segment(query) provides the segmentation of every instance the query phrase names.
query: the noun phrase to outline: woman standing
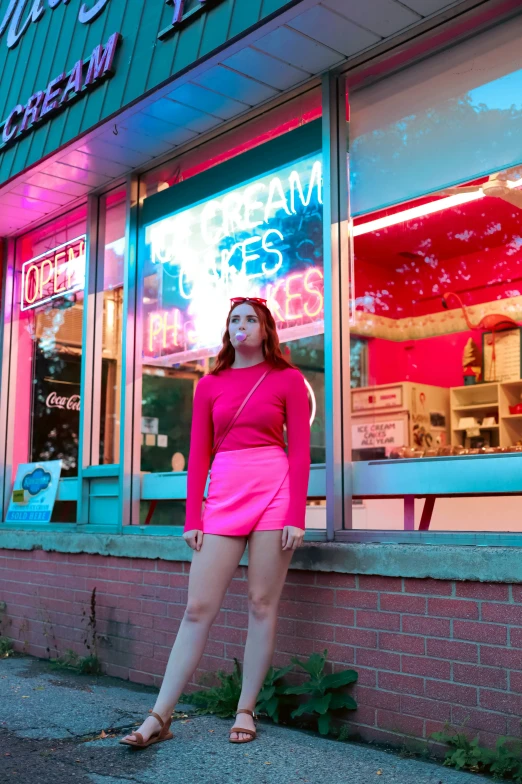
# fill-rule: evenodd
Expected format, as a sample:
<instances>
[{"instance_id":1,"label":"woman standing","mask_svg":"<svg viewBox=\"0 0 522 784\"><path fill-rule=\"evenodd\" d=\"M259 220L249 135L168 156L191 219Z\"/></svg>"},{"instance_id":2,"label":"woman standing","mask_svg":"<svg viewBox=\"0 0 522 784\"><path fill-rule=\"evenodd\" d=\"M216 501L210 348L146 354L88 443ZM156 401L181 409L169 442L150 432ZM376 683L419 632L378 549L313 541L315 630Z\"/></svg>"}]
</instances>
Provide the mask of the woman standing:
<instances>
[{"instance_id":1,"label":"woman standing","mask_svg":"<svg viewBox=\"0 0 522 784\"><path fill-rule=\"evenodd\" d=\"M242 297L232 299L222 346L213 371L199 382L195 393L188 475L185 539L194 552L190 571L187 607L167 665L164 679L152 715L146 718L138 731L122 739L122 743L140 748L173 737L169 730L171 713L200 660L213 622L248 542L249 559L248 572L249 623L245 649L242 689L238 707L239 717L230 732L230 742L248 742L255 739L254 711L259 692L271 662L274 649L278 604L292 555L303 539L310 460L309 402L303 376L282 356L274 318L263 299ZM210 486L203 513L202 504L210 462L213 455ZM288 454L284 451L284 424L287 428Z\"/></svg>"}]
</instances>

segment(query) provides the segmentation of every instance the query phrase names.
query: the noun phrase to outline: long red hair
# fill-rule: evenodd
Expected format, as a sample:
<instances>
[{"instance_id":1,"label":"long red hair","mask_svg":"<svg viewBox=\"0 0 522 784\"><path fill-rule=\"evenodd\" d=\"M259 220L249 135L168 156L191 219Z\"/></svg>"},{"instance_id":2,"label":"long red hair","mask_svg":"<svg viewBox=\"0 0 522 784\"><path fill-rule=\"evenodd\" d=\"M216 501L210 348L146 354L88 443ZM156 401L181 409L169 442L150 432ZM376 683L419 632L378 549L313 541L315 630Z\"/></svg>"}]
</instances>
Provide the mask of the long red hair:
<instances>
[{"instance_id":1,"label":"long red hair","mask_svg":"<svg viewBox=\"0 0 522 784\"><path fill-rule=\"evenodd\" d=\"M227 317L226 328L223 338L223 345L217 357L216 363L210 373L216 375L220 372L231 367L235 359L235 350L231 342L229 330L230 320L235 309L241 304L249 304L255 311L265 335L263 342L263 353L266 361L273 367L279 369L294 368L295 366L283 355L274 318L268 307L253 302L233 304Z\"/></svg>"}]
</instances>

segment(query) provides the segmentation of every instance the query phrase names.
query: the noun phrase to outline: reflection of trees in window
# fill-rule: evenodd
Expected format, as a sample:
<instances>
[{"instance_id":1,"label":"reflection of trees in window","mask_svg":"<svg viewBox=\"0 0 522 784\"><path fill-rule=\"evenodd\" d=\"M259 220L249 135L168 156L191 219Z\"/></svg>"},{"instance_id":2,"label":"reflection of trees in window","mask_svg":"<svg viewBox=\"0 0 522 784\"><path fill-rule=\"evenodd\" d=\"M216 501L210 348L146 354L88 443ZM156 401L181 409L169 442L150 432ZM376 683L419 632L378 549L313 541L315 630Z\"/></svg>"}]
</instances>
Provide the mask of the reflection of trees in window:
<instances>
[{"instance_id":1,"label":"reflection of trees in window","mask_svg":"<svg viewBox=\"0 0 522 784\"><path fill-rule=\"evenodd\" d=\"M513 105L505 109L490 108L483 103L477 104L471 93L449 99L410 116L404 117L383 128L375 128L351 141L351 167L352 209L354 215L376 210L397 202L397 193L400 201L417 197L427 192L483 175L520 162L520 139L522 135L522 111ZM380 187L375 188L376 179Z\"/></svg>"}]
</instances>

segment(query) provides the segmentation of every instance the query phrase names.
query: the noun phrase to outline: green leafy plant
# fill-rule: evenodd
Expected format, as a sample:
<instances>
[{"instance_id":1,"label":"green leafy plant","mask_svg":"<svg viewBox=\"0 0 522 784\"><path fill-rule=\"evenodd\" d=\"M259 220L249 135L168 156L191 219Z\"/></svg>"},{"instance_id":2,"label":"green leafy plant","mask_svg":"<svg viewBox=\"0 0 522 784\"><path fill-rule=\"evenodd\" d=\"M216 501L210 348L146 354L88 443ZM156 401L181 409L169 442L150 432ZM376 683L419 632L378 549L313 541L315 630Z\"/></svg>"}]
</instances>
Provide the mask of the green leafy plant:
<instances>
[{"instance_id":1,"label":"green leafy plant","mask_svg":"<svg viewBox=\"0 0 522 784\"><path fill-rule=\"evenodd\" d=\"M256 712L267 716L277 724L279 721L281 707L290 703L290 698L286 696L286 691L287 685L284 681L284 678L294 667L291 665L281 669L270 668L258 697L258 701L256 707Z\"/></svg>"},{"instance_id":2,"label":"green leafy plant","mask_svg":"<svg viewBox=\"0 0 522 784\"><path fill-rule=\"evenodd\" d=\"M220 670L216 673L220 684L210 688L180 696L180 701L196 706L196 713L200 715L211 714L224 718L235 716L241 691L242 672L238 659L234 659L234 668L230 674Z\"/></svg>"},{"instance_id":3,"label":"green leafy plant","mask_svg":"<svg viewBox=\"0 0 522 784\"><path fill-rule=\"evenodd\" d=\"M498 738L495 748L491 749L479 746L478 736L471 740L463 733L459 733L448 728L446 732L432 733L433 739L450 746L443 764L449 767L453 767L459 770L467 769L473 772L491 774L495 780L504 779L522 784L522 761L520 745L508 746L506 738L502 737Z\"/></svg>"},{"instance_id":4,"label":"green leafy plant","mask_svg":"<svg viewBox=\"0 0 522 784\"><path fill-rule=\"evenodd\" d=\"M8 638L0 636L0 658L6 658L13 654L13 648L12 641Z\"/></svg>"},{"instance_id":5,"label":"green leafy plant","mask_svg":"<svg viewBox=\"0 0 522 784\"><path fill-rule=\"evenodd\" d=\"M321 735L327 735L331 732L333 716L333 712L344 709L353 710L357 709L357 704L353 698L340 690L356 681L358 676L354 670L346 670L331 674L324 674L327 657L327 649L321 654L312 654L307 661L302 661L296 657L292 658L293 663L305 672L310 677L303 683L296 686L290 686L285 689L285 695L305 695L309 698L295 709L291 715L293 719L307 714L317 718L317 726Z\"/></svg>"},{"instance_id":6,"label":"green leafy plant","mask_svg":"<svg viewBox=\"0 0 522 784\"><path fill-rule=\"evenodd\" d=\"M81 657L72 650L68 648L64 654L56 658L50 658L50 664L55 668L69 670L82 674L89 674L94 675L101 674L102 670L100 661L96 656L92 655L85 657Z\"/></svg>"}]
</instances>

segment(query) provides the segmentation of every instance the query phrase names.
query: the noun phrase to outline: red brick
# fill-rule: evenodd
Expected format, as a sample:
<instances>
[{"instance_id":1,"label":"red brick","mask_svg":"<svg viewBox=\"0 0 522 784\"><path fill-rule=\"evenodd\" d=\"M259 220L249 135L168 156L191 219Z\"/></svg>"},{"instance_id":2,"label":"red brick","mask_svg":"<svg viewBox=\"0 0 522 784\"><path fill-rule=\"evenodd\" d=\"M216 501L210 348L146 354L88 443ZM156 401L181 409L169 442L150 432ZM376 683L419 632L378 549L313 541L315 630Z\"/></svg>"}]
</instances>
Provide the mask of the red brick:
<instances>
[{"instance_id":1,"label":"red brick","mask_svg":"<svg viewBox=\"0 0 522 784\"><path fill-rule=\"evenodd\" d=\"M248 582L244 580L233 579L230 584L227 592L231 595L248 596Z\"/></svg>"},{"instance_id":2,"label":"red brick","mask_svg":"<svg viewBox=\"0 0 522 784\"><path fill-rule=\"evenodd\" d=\"M414 594L422 594L434 596L440 595L445 596L451 596L453 588L451 582L433 579L431 578L404 578L404 592Z\"/></svg>"},{"instance_id":3,"label":"red brick","mask_svg":"<svg viewBox=\"0 0 522 784\"><path fill-rule=\"evenodd\" d=\"M339 607L377 609L378 601L378 596L376 593L353 590L336 590L336 606Z\"/></svg>"},{"instance_id":4,"label":"red brick","mask_svg":"<svg viewBox=\"0 0 522 784\"><path fill-rule=\"evenodd\" d=\"M402 577L393 577L369 575L358 575L358 587L363 590L369 591L390 592L402 592Z\"/></svg>"},{"instance_id":5,"label":"red brick","mask_svg":"<svg viewBox=\"0 0 522 784\"><path fill-rule=\"evenodd\" d=\"M227 593L224 598L222 604L222 608L226 610L232 610L246 612L248 611L248 601L246 597L240 596L234 596Z\"/></svg>"},{"instance_id":6,"label":"red brick","mask_svg":"<svg viewBox=\"0 0 522 784\"><path fill-rule=\"evenodd\" d=\"M242 638L243 632L241 629L222 626L214 626L211 629L209 635L210 639L227 643L238 644L242 644Z\"/></svg>"},{"instance_id":7,"label":"red brick","mask_svg":"<svg viewBox=\"0 0 522 784\"><path fill-rule=\"evenodd\" d=\"M241 628L242 629L247 628L248 620L248 616L246 613L242 613L227 611L226 616L227 625L233 627Z\"/></svg>"},{"instance_id":8,"label":"red brick","mask_svg":"<svg viewBox=\"0 0 522 784\"><path fill-rule=\"evenodd\" d=\"M376 721L379 728L389 730L393 732L418 737L422 737L424 726L423 719L410 716L405 716L401 714L378 709Z\"/></svg>"},{"instance_id":9,"label":"red brick","mask_svg":"<svg viewBox=\"0 0 522 784\"><path fill-rule=\"evenodd\" d=\"M464 705L477 706L477 689L470 686L464 686L449 682L438 680L426 680L425 696L429 698L441 700L448 702Z\"/></svg>"},{"instance_id":10,"label":"red brick","mask_svg":"<svg viewBox=\"0 0 522 784\"><path fill-rule=\"evenodd\" d=\"M279 613L281 617L293 619L314 620L314 616L316 608L312 605L304 603L290 601L282 599L280 603L279 608ZM320 620L320 618L316 618L316 620Z\"/></svg>"},{"instance_id":11,"label":"red brick","mask_svg":"<svg viewBox=\"0 0 522 784\"><path fill-rule=\"evenodd\" d=\"M368 649L359 648L356 651L356 661L357 665L362 665L368 667L373 667L377 669L397 672L401 671L400 654Z\"/></svg>"},{"instance_id":12,"label":"red brick","mask_svg":"<svg viewBox=\"0 0 522 784\"><path fill-rule=\"evenodd\" d=\"M462 664L455 663L453 667L453 681L499 689L507 689L507 671L503 669Z\"/></svg>"},{"instance_id":13,"label":"red brick","mask_svg":"<svg viewBox=\"0 0 522 784\"><path fill-rule=\"evenodd\" d=\"M379 649L395 651L402 653L419 654L425 654L425 638L418 636L411 636L402 634L379 632Z\"/></svg>"},{"instance_id":14,"label":"red brick","mask_svg":"<svg viewBox=\"0 0 522 784\"><path fill-rule=\"evenodd\" d=\"M451 622L446 619L427 618L416 616L402 615L402 632L423 635L431 637L437 637L446 638L450 637L451 631Z\"/></svg>"},{"instance_id":15,"label":"red brick","mask_svg":"<svg viewBox=\"0 0 522 784\"><path fill-rule=\"evenodd\" d=\"M168 573L158 572L145 572L143 578L143 582L145 585L168 586L170 585L170 576Z\"/></svg>"},{"instance_id":16,"label":"red brick","mask_svg":"<svg viewBox=\"0 0 522 784\"><path fill-rule=\"evenodd\" d=\"M456 596L460 598L466 598L491 601L509 601L509 586L504 584L496 583L464 582L457 581L456 584Z\"/></svg>"},{"instance_id":17,"label":"red brick","mask_svg":"<svg viewBox=\"0 0 522 784\"><path fill-rule=\"evenodd\" d=\"M119 582L130 582L140 584L143 582L143 572L141 571L129 569L119 569L118 572L118 578L117 578Z\"/></svg>"},{"instance_id":18,"label":"red brick","mask_svg":"<svg viewBox=\"0 0 522 784\"><path fill-rule=\"evenodd\" d=\"M504 604L484 603L482 605L482 620L496 623L522 626L522 606Z\"/></svg>"},{"instance_id":19,"label":"red brick","mask_svg":"<svg viewBox=\"0 0 522 784\"><path fill-rule=\"evenodd\" d=\"M358 683L360 686L375 687L377 686L377 672L372 669L357 667L358 679Z\"/></svg>"},{"instance_id":20,"label":"red brick","mask_svg":"<svg viewBox=\"0 0 522 784\"><path fill-rule=\"evenodd\" d=\"M518 693L522 693L522 672L510 672L510 690ZM495 687L495 684L489 684L494 687Z\"/></svg>"},{"instance_id":21,"label":"red brick","mask_svg":"<svg viewBox=\"0 0 522 784\"><path fill-rule=\"evenodd\" d=\"M384 672L378 672L378 684L380 688L389 691L409 694L424 695L424 682L423 678L407 675Z\"/></svg>"},{"instance_id":22,"label":"red brick","mask_svg":"<svg viewBox=\"0 0 522 784\"><path fill-rule=\"evenodd\" d=\"M451 676L451 663L443 660L434 659L424 656L402 656L402 672L410 674L442 679L449 679Z\"/></svg>"},{"instance_id":23,"label":"red brick","mask_svg":"<svg viewBox=\"0 0 522 784\"><path fill-rule=\"evenodd\" d=\"M173 573L169 573L169 583L170 587L175 588L188 588L188 576L183 574Z\"/></svg>"},{"instance_id":24,"label":"red brick","mask_svg":"<svg viewBox=\"0 0 522 784\"><path fill-rule=\"evenodd\" d=\"M335 593L333 589L309 586L311 587L286 585L283 591L283 598L286 600L291 600L299 602L326 605L333 605Z\"/></svg>"},{"instance_id":25,"label":"red brick","mask_svg":"<svg viewBox=\"0 0 522 784\"><path fill-rule=\"evenodd\" d=\"M479 608L477 602L463 600L461 599L428 599L428 615L436 617L462 618L474 620L479 619Z\"/></svg>"},{"instance_id":26,"label":"red brick","mask_svg":"<svg viewBox=\"0 0 522 784\"><path fill-rule=\"evenodd\" d=\"M166 561L158 559L156 561L156 571L183 574L183 563L175 561Z\"/></svg>"},{"instance_id":27,"label":"red brick","mask_svg":"<svg viewBox=\"0 0 522 784\"><path fill-rule=\"evenodd\" d=\"M355 650L353 647L346 645L341 645L334 643L330 643L327 645L328 655L328 660L331 662L336 662L348 664L353 664L355 657ZM314 651L320 653L321 653L326 646L321 641L315 641Z\"/></svg>"},{"instance_id":28,"label":"red brick","mask_svg":"<svg viewBox=\"0 0 522 784\"><path fill-rule=\"evenodd\" d=\"M355 614L354 610L346 608L330 607L317 605L313 610L313 619L318 622L339 625L345 627L353 627L355 623Z\"/></svg>"},{"instance_id":29,"label":"red brick","mask_svg":"<svg viewBox=\"0 0 522 784\"><path fill-rule=\"evenodd\" d=\"M154 615L150 614L146 614L142 612L129 612L128 617L128 623L141 628L153 628Z\"/></svg>"},{"instance_id":30,"label":"red brick","mask_svg":"<svg viewBox=\"0 0 522 784\"><path fill-rule=\"evenodd\" d=\"M456 620L453 624L453 637L458 640L467 640L485 643L503 645L507 645L507 627L500 625L495 625L483 623L476 623Z\"/></svg>"},{"instance_id":31,"label":"red brick","mask_svg":"<svg viewBox=\"0 0 522 784\"><path fill-rule=\"evenodd\" d=\"M383 611L389 611L412 614L425 615L427 600L421 596L417 596L390 594L381 593L380 598L380 609Z\"/></svg>"},{"instance_id":32,"label":"red brick","mask_svg":"<svg viewBox=\"0 0 522 784\"><path fill-rule=\"evenodd\" d=\"M513 715L518 717L522 716L522 695L509 693L504 691L495 691L483 688L480 691L480 706L484 708L506 714Z\"/></svg>"},{"instance_id":33,"label":"red brick","mask_svg":"<svg viewBox=\"0 0 522 784\"><path fill-rule=\"evenodd\" d=\"M338 643L342 643L367 648L377 648L377 633L372 631L347 627L333 627L335 632L335 641Z\"/></svg>"},{"instance_id":34,"label":"red brick","mask_svg":"<svg viewBox=\"0 0 522 784\"><path fill-rule=\"evenodd\" d=\"M278 618L277 623L277 633L289 636L296 635L297 622L289 619ZM245 624L244 631L246 631L247 627ZM301 636L307 636L305 635L298 635ZM306 621L301 623L307 623Z\"/></svg>"},{"instance_id":35,"label":"red brick","mask_svg":"<svg viewBox=\"0 0 522 784\"><path fill-rule=\"evenodd\" d=\"M478 648L477 644L459 642L450 640L427 639L427 652L428 656L436 657L436 658L475 663L478 662Z\"/></svg>"},{"instance_id":36,"label":"red brick","mask_svg":"<svg viewBox=\"0 0 522 784\"><path fill-rule=\"evenodd\" d=\"M303 656L308 656L314 652L314 641L304 638L289 637L282 635L277 635L276 649L281 652L286 652L296 654Z\"/></svg>"},{"instance_id":37,"label":"red brick","mask_svg":"<svg viewBox=\"0 0 522 784\"><path fill-rule=\"evenodd\" d=\"M506 723L506 717L498 714L454 705L452 709L451 721L452 725L460 729L461 725L470 730L485 730L497 733L500 735L505 735L507 730Z\"/></svg>"},{"instance_id":38,"label":"red brick","mask_svg":"<svg viewBox=\"0 0 522 784\"><path fill-rule=\"evenodd\" d=\"M400 712L400 704L401 696L398 694L368 687L357 685L355 697L359 705L367 705L376 708L383 708L387 710Z\"/></svg>"},{"instance_id":39,"label":"red brick","mask_svg":"<svg viewBox=\"0 0 522 784\"><path fill-rule=\"evenodd\" d=\"M326 587L352 589L356 587L355 575L330 573L316 573L316 585Z\"/></svg>"},{"instance_id":40,"label":"red brick","mask_svg":"<svg viewBox=\"0 0 522 784\"><path fill-rule=\"evenodd\" d=\"M356 614L356 623L358 627L382 630L391 630L398 631L400 628L400 620L401 616L397 613L393 613L375 612L363 610L358 610Z\"/></svg>"},{"instance_id":41,"label":"red brick","mask_svg":"<svg viewBox=\"0 0 522 784\"><path fill-rule=\"evenodd\" d=\"M287 574L286 583L289 584L295 584L302 585L311 586L315 585L315 572L310 572L290 569Z\"/></svg>"},{"instance_id":42,"label":"red brick","mask_svg":"<svg viewBox=\"0 0 522 784\"><path fill-rule=\"evenodd\" d=\"M522 603L522 584L511 585L513 600L518 603Z\"/></svg>"},{"instance_id":43,"label":"red brick","mask_svg":"<svg viewBox=\"0 0 522 784\"><path fill-rule=\"evenodd\" d=\"M439 721L444 722L450 721L451 717L451 704L437 700L432 700L406 695L401 695L401 700L400 709L401 713Z\"/></svg>"},{"instance_id":44,"label":"red brick","mask_svg":"<svg viewBox=\"0 0 522 784\"><path fill-rule=\"evenodd\" d=\"M506 669L522 670L522 651L515 649L510 649L501 647L480 645L480 663L484 665L488 665L508 668Z\"/></svg>"},{"instance_id":45,"label":"red brick","mask_svg":"<svg viewBox=\"0 0 522 784\"><path fill-rule=\"evenodd\" d=\"M328 642L334 641L334 635L335 627L328 624L321 624L304 621L298 621L294 623L296 628L295 632L296 636Z\"/></svg>"},{"instance_id":46,"label":"red brick","mask_svg":"<svg viewBox=\"0 0 522 784\"><path fill-rule=\"evenodd\" d=\"M512 647L522 649L522 629L510 629L510 642Z\"/></svg>"},{"instance_id":47,"label":"red brick","mask_svg":"<svg viewBox=\"0 0 522 784\"><path fill-rule=\"evenodd\" d=\"M501 733L513 738L522 739L522 719L518 718L507 718L507 727L505 733Z\"/></svg>"},{"instance_id":48,"label":"red brick","mask_svg":"<svg viewBox=\"0 0 522 784\"><path fill-rule=\"evenodd\" d=\"M356 711L346 714L360 725L371 726L375 726L376 718L376 711L373 707L365 705L359 705Z\"/></svg>"}]
</instances>

